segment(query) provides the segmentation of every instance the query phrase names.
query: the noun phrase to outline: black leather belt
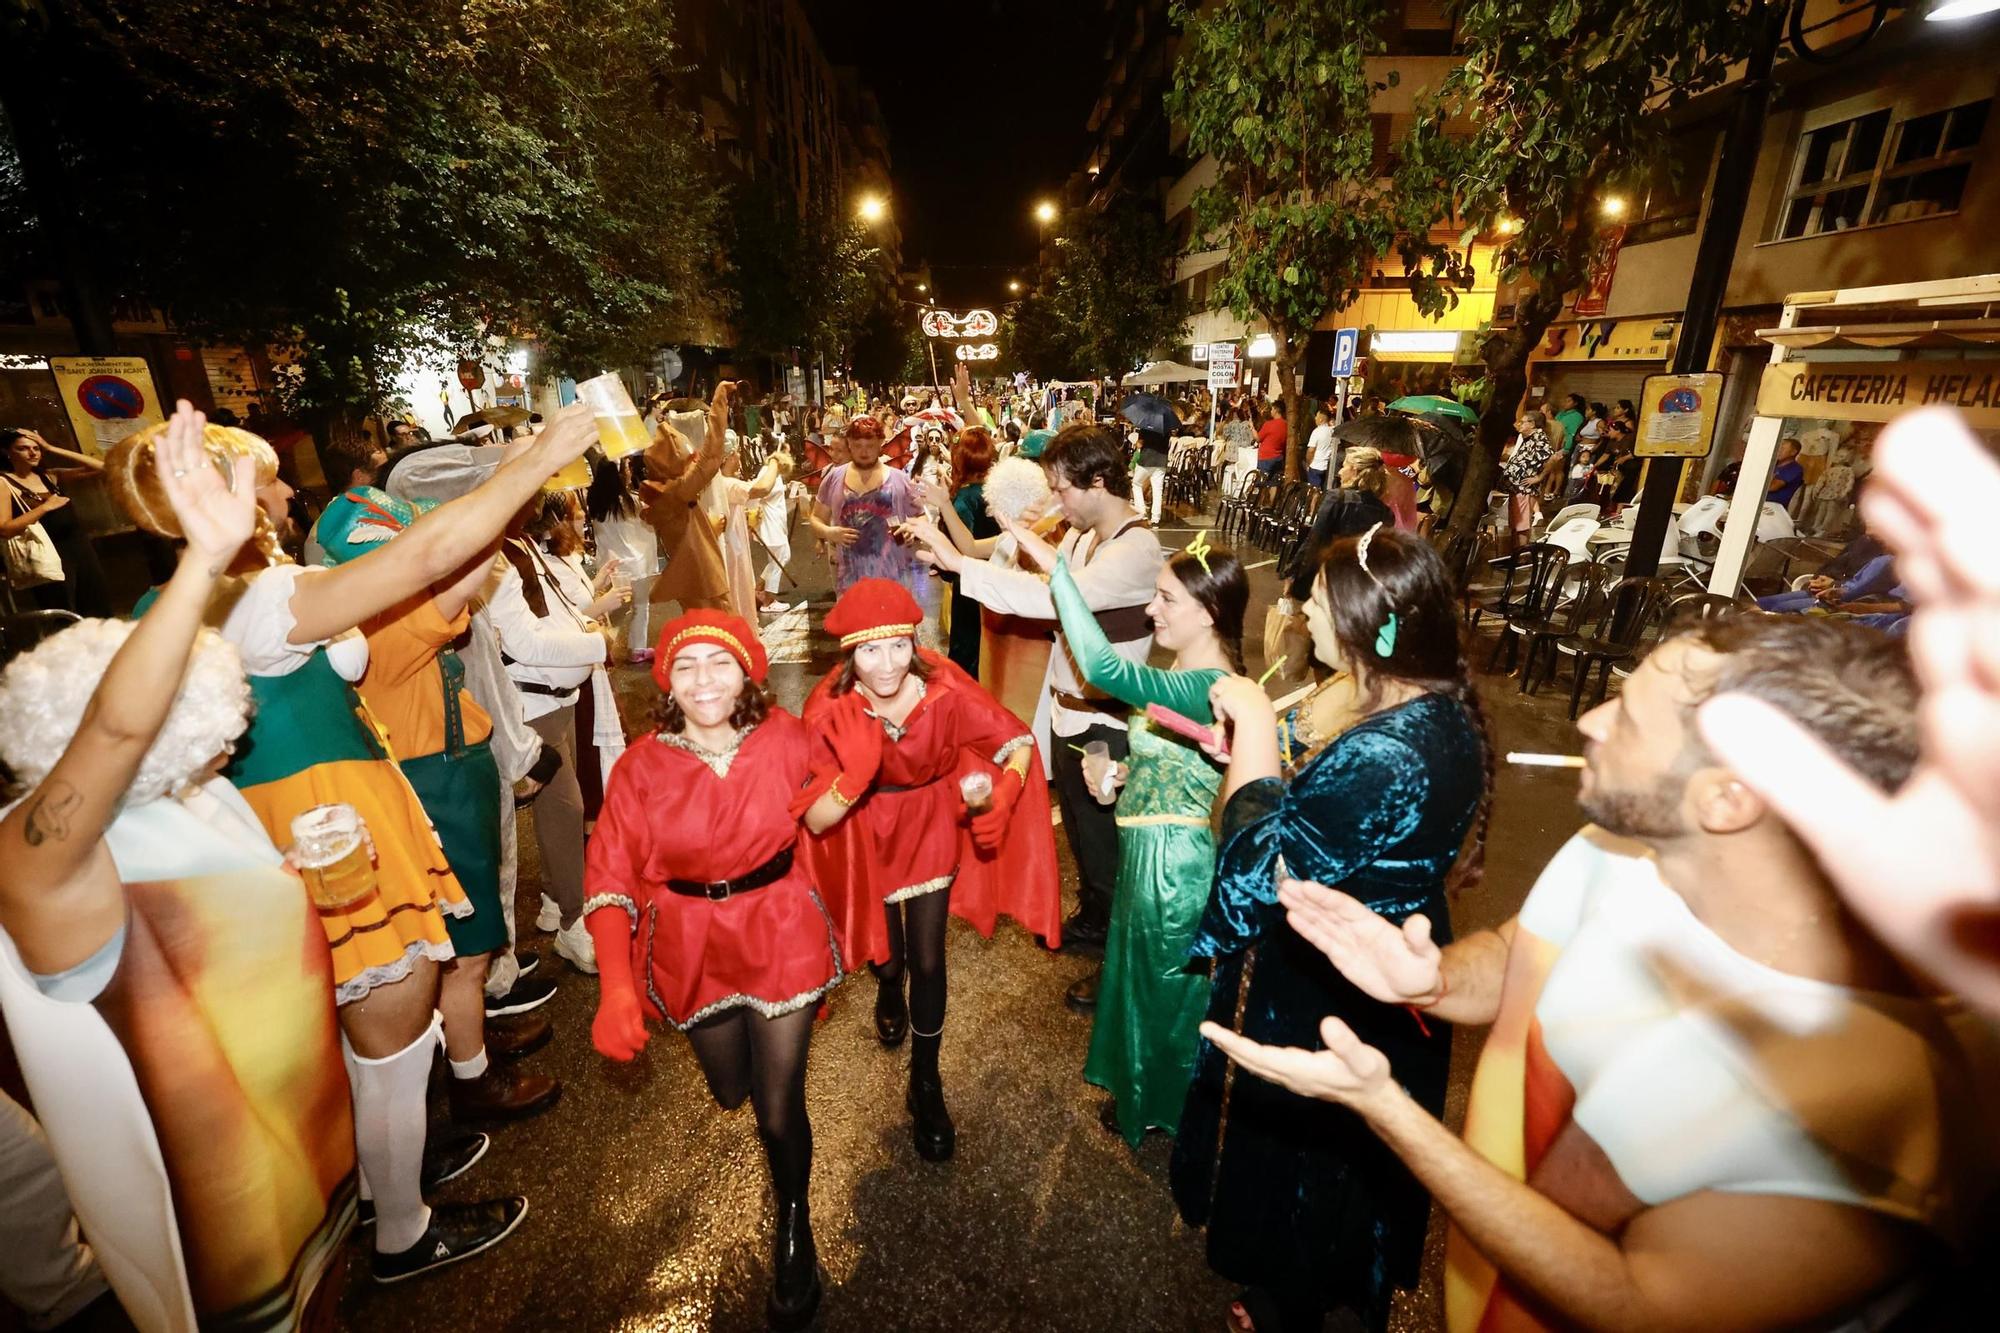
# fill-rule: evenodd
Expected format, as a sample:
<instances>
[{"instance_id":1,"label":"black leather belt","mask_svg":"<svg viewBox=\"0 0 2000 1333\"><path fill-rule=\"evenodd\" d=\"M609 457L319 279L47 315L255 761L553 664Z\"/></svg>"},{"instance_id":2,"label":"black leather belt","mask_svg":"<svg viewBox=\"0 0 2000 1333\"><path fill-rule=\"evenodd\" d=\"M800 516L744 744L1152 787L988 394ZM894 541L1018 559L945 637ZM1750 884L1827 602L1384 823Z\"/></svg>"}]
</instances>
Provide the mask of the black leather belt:
<instances>
[{"instance_id":1,"label":"black leather belt","mask_svg":"<svg viewBox=\"0 0 2000 1333\"><path fill-rule=\"evenodd\" d=\"M734 879L704 882L673 878L666 880L666 887L677 895L706 899L710 901L722 901L738 894L762 888L784 877L792 867L795 849L787 847L770 860L743 876Z\"/></svg>"},{"instance_id":2,"label":"black leather belt","mask_svg":"<svg viewBox=\"0 0 2000 1333\"><path fill-rule=\"evenodd\" d=\"M1113 698L1091 698L1053 689L1050 694L1054 702L1068 711L1106 714L1122 717L1131 711L1130 705Z\"/></svg>"},{"instance_id":3,"label":"black leather belt","mask_svg":"<svg viewBox=\"0 0 2000 1333\"><path fill-rule=\"evenodd\" d=\"M879 785L870 789L879 793L898 793L922 790L936 785L942 778L935 778L925 782L908 785Z\"/></svg>"}]
</instances>

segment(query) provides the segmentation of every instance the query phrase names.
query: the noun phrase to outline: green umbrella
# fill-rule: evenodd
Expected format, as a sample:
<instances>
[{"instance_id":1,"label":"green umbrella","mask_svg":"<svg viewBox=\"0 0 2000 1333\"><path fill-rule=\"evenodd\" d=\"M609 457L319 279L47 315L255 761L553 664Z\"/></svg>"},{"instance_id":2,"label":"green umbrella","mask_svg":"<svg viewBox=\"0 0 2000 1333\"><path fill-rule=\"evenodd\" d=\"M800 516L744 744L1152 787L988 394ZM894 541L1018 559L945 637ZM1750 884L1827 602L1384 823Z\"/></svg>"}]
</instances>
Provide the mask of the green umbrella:
<instances>
[{"instance_id":1,"label":"green umbrella","mask_svg":"<svg viewBox=\"0 0 2000 1333\"><path fill-rule=\"evenodd\" d=\"M1407 412L1420 415L1429 414L1439 414L1470 423L1479 420L1479 414L1477 410L1453 398L1436 395L1413 395L1400 398L1388 404L1390 410Z\"/></svg>"}]
</instances>

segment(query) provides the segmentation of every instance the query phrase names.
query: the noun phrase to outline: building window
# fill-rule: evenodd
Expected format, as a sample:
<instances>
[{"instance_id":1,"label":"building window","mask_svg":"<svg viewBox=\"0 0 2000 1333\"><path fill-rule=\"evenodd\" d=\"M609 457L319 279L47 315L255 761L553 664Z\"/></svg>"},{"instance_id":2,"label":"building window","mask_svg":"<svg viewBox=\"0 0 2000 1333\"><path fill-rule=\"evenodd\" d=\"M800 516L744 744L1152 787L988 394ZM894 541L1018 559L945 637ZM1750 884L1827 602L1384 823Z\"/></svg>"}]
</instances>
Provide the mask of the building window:
<instances>
[{"instance_id":1,"label":"building window","mask_svg":"<svg viewBox=\"0 0 2000 1333\"><path fill-rule=\"evenodd\" d=\"M1973 154L1984 131L1991 99L1895 121L1890 110L1879 110L1812 130L1802 136L1775 240L1811 236L1863 226L1903 221L1957 210L1968 182Z\"/></svg>"}]
</instances>

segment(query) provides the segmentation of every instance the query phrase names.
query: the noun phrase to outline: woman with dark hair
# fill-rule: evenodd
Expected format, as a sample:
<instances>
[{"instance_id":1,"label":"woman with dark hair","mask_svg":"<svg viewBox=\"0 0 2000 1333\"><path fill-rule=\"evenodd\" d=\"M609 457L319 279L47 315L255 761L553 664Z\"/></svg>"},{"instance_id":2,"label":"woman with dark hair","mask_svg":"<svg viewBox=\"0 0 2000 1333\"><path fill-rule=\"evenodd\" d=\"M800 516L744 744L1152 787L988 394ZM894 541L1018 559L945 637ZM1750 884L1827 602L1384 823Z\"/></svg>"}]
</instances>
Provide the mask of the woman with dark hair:
<instances>
[{"instance_id":1,"label":"woman with dark hair","mask_svg":"<svg viewBox=\"0 0 2000 1333\"><path fill-rule=\"evenodd\" d=\"M773 1283L766 1311L773 1327L800 1328L810 1321L822 1294L808 1205L812 1142L805 1092L808 1047L818 1002L842 975L831 924L805 866L795 860L799 816L794 797L812 783L813 738L796 718L773 705L765 688L768 659L747 622L728 613L697 609L664 627L652 671L662 693L654 733L637 741L611 776L600 821L589 845L585 918L601 964L601 993L591 1037L601 1055L625 1063L647 1044L646 1018L668 1022L686 1034L716 1103L729 1110L751 1098L777 1201ZM848 768L870 773L868 728L852 728L835 739ZM824 830L847 813L827 784L808 803L806 825Z\"/></svg>"},{"instance_id":2,"label":"woman with dark hair","mask_svg":"<svg viewBox=\"0 0 2000 1333\"><path fill-rule=\"evenodd\" d=\"M85 617L107 617L113 614L104 577L89 536L62 485L101 474L104 465L96 459L54 446L35 431L10 428L0 431L0 463L8 507L0 515L0 538L10 540L39 523L62 562L62 579L26 588L29 600L41 608L73 611ZM68 461L73 466L50 466L51 456Z\"/></svg>"},{"instance_id":3,"label":"woman with dark hair","mask_svg":"<svg viewBox=\"0 0 2000 1333\"><path fill-rule=\"evenodd\" d=\"M1032 737L1018 720L951 661L915 644L922 611L907 589L889 580L866 579L847 590L826 617L825 629L838 639L847 659L814 689L802 713L817 735L818 769L840 773L824 797L855 812L809 846L850 964L866 960L878 979L875 1027L884 1046L899 1046L907 1031L914 1036L908 1097L915 1147L925 1160L944 1161L955 1152L955 1129L943 1099L939 1062L946 999L945 938L947 912L955 912L989 937L1001 911L1052 943L1060 943L1060 894L1046 783ZM863 773L843 761L844 736L858 724L883 738L876 766Z\"/></svg>"},{"instance_id":4,"label":"woman with dark hair","mask_svg":"<svg viewBox=\"0 0 2000 1333\"><path fill-rule=\"evenodd\" d=\"M1128 762L1114 765L1107 755L1085 757L1085 777L1100 802L1117 804L1119 864L1085 1078L1112 1093L1099 1118L1135 1147L1152 1128L1177 1133L1209 990L1208 977L1187 971L1187 955L1213 879L1215 849L1209 821L1222 775L1191 741L1150 722L1144 708L1157 703L1205 724L1212 720L1207 695L1216 681L1244 670L1241 643L1249 582L1237 557L1200 539L1161 567L1153 600L1145 607L1157 646L1174 654L1172 669L1160 670L1116 653L1063 561L1057 560L1050 584L1067 644L1086 683L1130 706Z\"/></svg>"},{"instance_id":5,"label":"woman with dark hair","mask_svg":"<svg viewBox=\"0 0 2000 1333\"><path fill-rule=\"evenodd\" d=\"M659 566L658 536L642 516L634 494L637 480L630 475L638 460L631 458L615 461L600 458L593 466L592 482L586 494L585 505L595 543L600 572L630 585L631 613L624 633L630 661L640 664L651 660L652 648L649 636L649 597Z\"/></svg>"},{"instance_id":6,"label":"woman with dark hair","mask_svg":"<svg viewBox=\"0 0 2000 1333\"><path fill-rule=\"evenodd\" d=\"M961 433L952 448L950 493L935 484L921 483L918 490L925 504L937 509L946 529L961 550L971 549L973 544L1000 536L1000 525L986 510L983 486L998 457L990 430L976 425ZM947 611L948 657L975 679L979 676L981 649L981 606L963 593L956 575L946 572L943 576L952 589Z\"/></svg>"},{"instance_id":7,"label":"woman with dark hair","mask_svg":"<svg viewBox=\"0 0 2000 1333\"><path fill-rule=\"evenodd\" d=\"M1461 882L1477 878L1491 789L1492 745L1461 649L1451 581L1426 542L1379 527L1333 544L1324 555L1306 612L1317 657L1356 682L1359 718L1284 781L1272 706L1258 683L1238 675L1216 683L1209 696L1227 758L1216 880L1190 954L1214 962L1209 1020L1268 1043L1315 1048L1323 1019L1336 1015L1388 1056L1409 1094L1434 1114L1442 1114L1451 1039L1445 1028L1427 1029L1403 1009L1368 999L1287 924L1275 892L1285 876L1339 887L1394 923L1420 913L1442 930L1449 920L1445 886L1464 851ZM1223 1054L1203 1041L1171 1164L1172 1188L1184 1220L1206 1228L1210 1267L1246 1287L1231 1313L1234 1327L1267 1333L1320 1328L1327 1312L1345 1306L1370 1330L1385 1329L1393 1291L1417 1281L1428 1215L1426 1192L1355 1115L1231 1070Z\"/></svg>"}]
</instances>

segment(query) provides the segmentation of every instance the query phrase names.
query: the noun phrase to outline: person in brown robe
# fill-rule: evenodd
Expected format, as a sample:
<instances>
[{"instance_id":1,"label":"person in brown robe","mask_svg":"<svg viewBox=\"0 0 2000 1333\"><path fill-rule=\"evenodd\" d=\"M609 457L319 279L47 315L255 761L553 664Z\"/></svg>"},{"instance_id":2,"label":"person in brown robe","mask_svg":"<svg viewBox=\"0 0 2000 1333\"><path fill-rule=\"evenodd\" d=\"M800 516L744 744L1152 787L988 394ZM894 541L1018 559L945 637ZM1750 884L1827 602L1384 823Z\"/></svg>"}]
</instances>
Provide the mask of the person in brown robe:
<instances>
[{"instance_id":1,"label":"person in brown robe","mask_svg":"<svg viewBox=\"0 0 2000 1333\"><path fill-rule=\"evenodd\" d=\"M678 601L684 610L713 609L746 614L732 605L717 532L703 505L704 493L722 465L724 438L729 418L734 383L726 380L718 386L705 423L695 413L662 413L654 444L644 454L647 478L640 486L642 515L655 531L665 567L653 584L649 600L655 605ZM675 416L689 426L705 426L698 448L674 421Z\"/></svg>"}]
</instances>

